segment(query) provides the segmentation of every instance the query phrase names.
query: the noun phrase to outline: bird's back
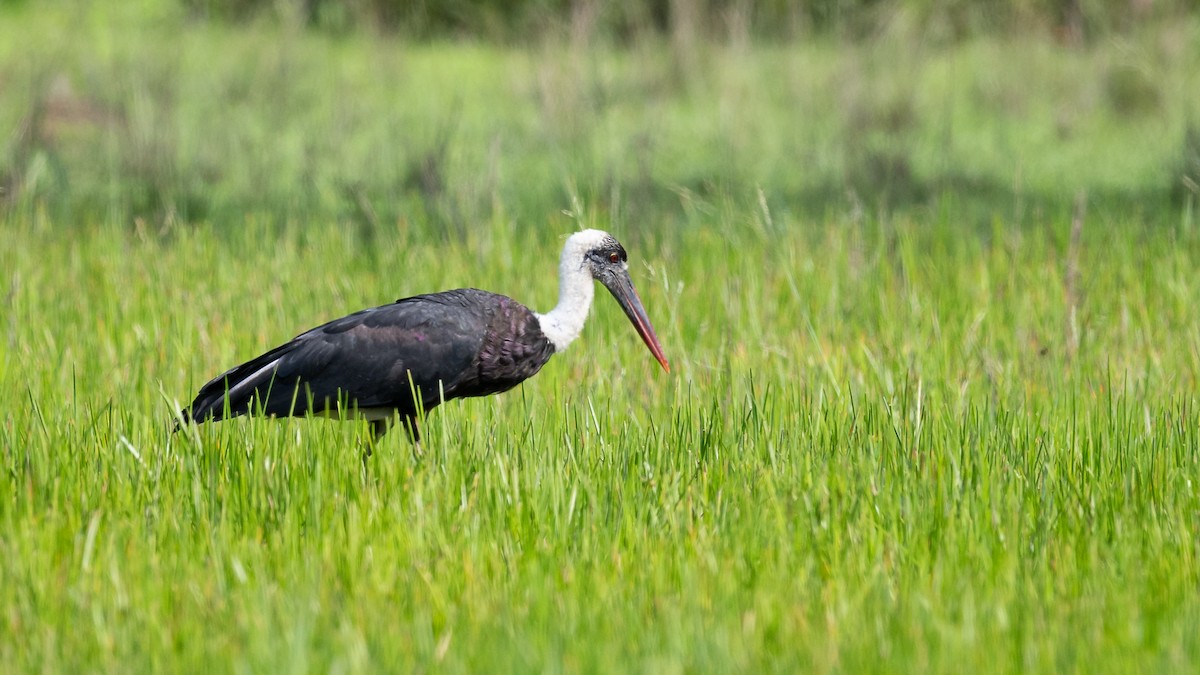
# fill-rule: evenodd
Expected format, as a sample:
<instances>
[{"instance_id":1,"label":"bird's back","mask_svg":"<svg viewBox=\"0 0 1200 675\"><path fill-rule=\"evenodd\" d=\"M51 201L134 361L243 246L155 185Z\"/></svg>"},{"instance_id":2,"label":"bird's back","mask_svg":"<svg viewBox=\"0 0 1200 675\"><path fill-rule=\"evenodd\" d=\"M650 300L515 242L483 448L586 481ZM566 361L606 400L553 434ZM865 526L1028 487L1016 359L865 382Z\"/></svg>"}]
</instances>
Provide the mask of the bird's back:
<instances>
[{"instance_id":1,"label":"bird's back","mask_svg":"<svg viewBox=\"0 0 1200 675\"><path fill-rule=\"evenodd\" d=\"M327 412L340 405L364 410L397 411L408 418L416 414L418 400L426 411L447 399L503 392L536 373L554 352L531 310L508 297L475 289L462 289L401 299L391 304L363 310L317 327L272 350L213 379L203 387L186 414L197 421L256 412L280 416Z\"/></svg>"}]
</instances>

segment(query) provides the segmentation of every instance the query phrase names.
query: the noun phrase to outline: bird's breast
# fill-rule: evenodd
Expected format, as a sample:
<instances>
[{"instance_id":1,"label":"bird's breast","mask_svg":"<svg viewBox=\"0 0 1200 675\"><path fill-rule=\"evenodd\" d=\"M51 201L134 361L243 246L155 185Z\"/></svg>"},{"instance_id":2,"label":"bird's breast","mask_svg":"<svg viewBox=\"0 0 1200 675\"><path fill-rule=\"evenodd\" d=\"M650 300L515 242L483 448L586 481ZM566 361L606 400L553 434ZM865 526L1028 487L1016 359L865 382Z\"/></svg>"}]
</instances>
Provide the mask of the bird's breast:
<instances>
[{"instance_id":1,"label":"bird's breast","mask_svg":"<svg viewBox=\"0 0 1200 675\"><path fill-rule=\"evenodd\" d=\"M497 310L485 333L479 356L480 384L485 393L496 393L509 389L537 373L545 364L554 352L553 346L543 333L533 313L515 301L499 302Z\"/></svg>"}]
</instances>

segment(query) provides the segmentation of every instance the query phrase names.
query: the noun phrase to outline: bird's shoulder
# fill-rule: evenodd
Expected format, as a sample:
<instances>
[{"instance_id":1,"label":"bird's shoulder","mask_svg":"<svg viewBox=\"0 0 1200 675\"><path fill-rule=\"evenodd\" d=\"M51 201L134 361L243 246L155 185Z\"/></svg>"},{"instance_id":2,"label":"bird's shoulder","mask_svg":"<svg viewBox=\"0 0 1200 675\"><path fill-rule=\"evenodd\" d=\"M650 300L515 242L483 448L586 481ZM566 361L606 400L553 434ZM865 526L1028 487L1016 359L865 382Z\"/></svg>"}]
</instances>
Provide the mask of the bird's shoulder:
<instances>
[{"instance_id":1,"label":"bird's shoulder","mask_svg":"<svg viewBox=\"0 0 1200 675\"><path fill-rule=\"evenodd\" d=\"M541 351L547 342L535 315L530 309L508 296L472 288L463 288L402 298L390 304L364 309L316 327L298 336L294 341L307 343L336 341L340 345L347 339L367 345L374 343L394 344L407 343L437 348L450 348L464 355L502 348L506 351Z\"/></svg>"},{"instance_id":2,"label":"bird's shoulder","mask_svg":"<svg viewBox=\"0 0 1200 675\"><path fill-rule=\"evenodd\" d=\"M283 376L302 371L311 377L331 369L343 373L359 373L362 379L370 379L369 372L412 372L415 381L451 380L459 370L472 368L483 346L489 327L490 313L487 309L493 301L462 289L403 298L390 304L364 309L317 326L297 336L283 348L288 354L280 363L279 371Z\"/></svg>"},{"instance_id":3,"label":"bird's shoulder","mask_svg":"<svg viewBox=\"0 0 1200 675\"><path fill-rule=\"evenodd\" d=\"M515 329L522 330L527 326L538 327L535 313L525 305L508 296L488 291L472 288L464 288L430 294L415 296L398 300L397 304L421 306L428 311L444 317L452 317L462 314L468 316L490 330L498 330L507 334Z\"/></svg>"},{"instance_id":4,"label":"bird's shoulder","mask_svg":"<svg viewBox=\"0 0 1200 675\"><path fill-rule=\"evenodd\" d=\"M332 335L362 328L375 329L407 329L432 326L465 328L473 324L482 329L489 316L488 308L498 302L490 296L504 297L473 289L458 289L448 291L405 297L388 304L367 308L328 322L309 331L310 334Z\"/></svg>"}]
</instances>

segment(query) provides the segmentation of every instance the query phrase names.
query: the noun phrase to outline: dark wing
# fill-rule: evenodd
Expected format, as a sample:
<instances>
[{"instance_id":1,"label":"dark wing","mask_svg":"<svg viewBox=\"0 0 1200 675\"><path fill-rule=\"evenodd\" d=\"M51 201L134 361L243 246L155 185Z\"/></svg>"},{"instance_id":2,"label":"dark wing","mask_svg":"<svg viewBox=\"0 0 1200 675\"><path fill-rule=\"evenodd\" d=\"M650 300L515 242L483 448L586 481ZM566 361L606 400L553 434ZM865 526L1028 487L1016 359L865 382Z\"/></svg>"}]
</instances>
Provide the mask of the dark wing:
<instances>
[{"instance_id":1,"label":"dark wing","mask_svg":"<svg viewBox=\"0 0 1200 675\"><path fill-rule=\"evenodd\" d=\"M321 412L344 401L361 409L390 408L412 415L417 409L412 395L414 384L426 409L462 394L457 391L463 383L477 381L478 357L487 329L490 308L480 305L480 299L491 294L452 291L403 299L389 305L364 310L319 326L268 352L217 377L205 384L183 417L200 421L257 412L282 416Z\"/></svg>"}]
</instances>

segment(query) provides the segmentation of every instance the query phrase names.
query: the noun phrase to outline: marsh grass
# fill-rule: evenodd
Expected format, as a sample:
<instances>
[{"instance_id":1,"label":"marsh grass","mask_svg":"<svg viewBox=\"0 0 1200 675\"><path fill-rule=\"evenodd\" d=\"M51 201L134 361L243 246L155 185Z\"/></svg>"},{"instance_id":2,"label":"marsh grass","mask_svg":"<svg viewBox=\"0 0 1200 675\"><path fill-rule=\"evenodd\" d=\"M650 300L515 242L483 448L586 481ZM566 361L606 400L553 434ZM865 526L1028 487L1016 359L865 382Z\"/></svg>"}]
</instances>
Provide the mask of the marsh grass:
<instances>
[{"instance_id":1,"label":"marsh grass","mask_svg":"<svg viewBox=\"0 0 1200 675\"><path fill-rule=\"evenodd\" d=\"M152 29L179 27L179 16L93 10L72 14L72 39L56 29L62 13L13 9L0 34L48 36L35 44L0 38L0 81L17 88L65 73L83 110L113 110L112 128L80 118L3 161L11 185L0 225L0 662L13 671L656 671L1191 672L1200 658L1200 510L1197 385L1200 368L1198 241L1188 214L1166 199L1195 87L1195 23L1169 27L1139 43L1085 51L983 40L900 55L908 44L706 47L688 67L653 43L556 57L558 47L410 46L364 35L337 39L273 25L190 25L167 40ZM207 378L325 320L411 294L469 285L506 293L540 310L554 305L560 237L582 225L609 228L630 249L632 273L673 365L664 375L603 292L581 340L522 387L498 397L449 403L429 418L422 460L394 433L364 465L357 446L366 426L322 420L241 419L170 433L175 413ZM878 200L854 176L870 176L871 152L898 153L924 198ZM1131 87L1105 77L1129 59L1143 64ZM1131 102L1151 82L1158 104L1109 107L1111 96ZM22 96L4 97L0 115L16 129Z\"/></svg>"},{"instance_id":2,"label":"marsh grass","mask_svg":"<svg viewBox=\"0 0 1200 675\"><path fill-rule=\"evenodd\" d=\"M82 12L67 4L7 8L0 26L0 124L16 130L0 154L1 197L8 208L49 209L61 224L92 220L209 222L229 228L247 214L279 222L356 222L367 232L401 221L450 242L502 205L522 223L542 220L570 201L570 184L583 199L643 228L677 219L681 200L730 201L739 214L753 209L760 188L780 207L818 218L860 204L871 210L927 208L966 197L979 224L998 214L1017 225L1037 224L1046 210L1069 206L1075 190L1086 189L1094 202L1128 210L1177 190L1198 105L1195 18L1151 24L1102 45L1071 49L1041 35L988 37L949 43L932 40L919 22L896 20L862 43L825 38L759 45L691 40L685 56L676 42L642 39L620 48L602 39L576 41L552 31L521 50L467 43L418 44L369 34L341 36L309 32L287 22L239 26L195 20L170 2L149 2L122 10L103 3Z\"/></svg>"},{"instance_id":3,"label":"marsh grass","mask_svg":"<svg viewBox=\"0 0 1200 675\"><path fill-rule=\"evenodd\" d=\"M390 436L364 467L356 449L362 426L319 420L238 420L169 434L173 412L204 378L317 322L395 296L468 282L514 294L541 308L553 302L556 241L493 230L454 248L377 233L378 256L363 256L354 229L313 240L313 231L251 226L234 235L196 227L161 241L98 225L72 238L13 221L2 265L10 272L8 347L0 364L3 418L3 659L18 670L193 668L303 670L440 667L453 670L738 669L1128 670L1187 670L1196 660L1198 475L1196 387L1200 332L1193 314L1195 241L1126 225L1080 244L1081 340L1072 355L1063 332L1063 236L1049 230L961 238L952 222L806 223L784 220L771 238L744 231L734 256L713 232L633 251L636 280L673 358L673 375L659 374L611 301L602 296L583 339L530 382L505 396L448 404L429 419L424 460L415 461L401 435ZM420 280L404 272L420 261Z\"/></svg>"}]
</instances>

